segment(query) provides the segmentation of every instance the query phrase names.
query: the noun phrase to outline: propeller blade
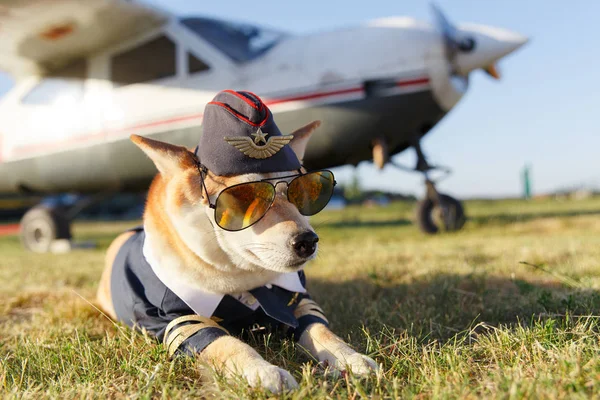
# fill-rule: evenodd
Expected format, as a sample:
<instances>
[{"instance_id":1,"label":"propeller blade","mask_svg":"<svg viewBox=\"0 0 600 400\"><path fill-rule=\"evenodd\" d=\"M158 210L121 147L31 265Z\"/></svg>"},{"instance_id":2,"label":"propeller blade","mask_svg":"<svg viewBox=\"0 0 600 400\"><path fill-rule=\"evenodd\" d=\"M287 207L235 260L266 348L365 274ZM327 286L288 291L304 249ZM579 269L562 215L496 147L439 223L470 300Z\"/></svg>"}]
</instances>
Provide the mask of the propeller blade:
<instances>
[{"instance_id":1,"label":"propeller blade","mask_svg":"<svg viewBox=\"0 0 600 400\"><path fill-rule=\"evenodd\" d=\"M436 24L437 29L443 36L446 48L447 57L450 63L452 64L458 52L468 53L473 51L476 46L475 40L471 37L463 35L456 27L446 16L436 4L432 3L431 7Z\"/></svg>"},{"instance_id":2,"label":"propeller blade","mask_svg":"<svg viewBox=\"0 0 600 400\"><path fill-rule=\"evenodd\" d=\"M448 42L456 43L457 36L457 32L456 27L452 24L441 10L436 4L432 3L431 8L433 12L437 27L443 35Z\"/></svg>"},{"instance_id":3,"label":"propeller blade","mask_svg":"<svg viewBox=\"0 0 600 400\"><path fill-rule=\"evenodd\" d=\"M486 74L497 80L501 79L501 75L496 66L497 65L491 64L483 69Z\"/></svg>"}]
</instances>

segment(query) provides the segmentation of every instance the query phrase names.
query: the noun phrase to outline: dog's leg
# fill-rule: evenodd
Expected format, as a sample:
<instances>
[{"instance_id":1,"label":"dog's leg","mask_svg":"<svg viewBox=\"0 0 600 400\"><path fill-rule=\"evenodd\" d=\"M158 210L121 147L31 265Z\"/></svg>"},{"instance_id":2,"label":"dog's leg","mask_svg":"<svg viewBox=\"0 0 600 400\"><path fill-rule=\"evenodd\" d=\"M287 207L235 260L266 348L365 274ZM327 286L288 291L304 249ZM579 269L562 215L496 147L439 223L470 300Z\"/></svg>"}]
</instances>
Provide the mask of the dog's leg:
<instances>
[{"instance_id":1,"label":"dog's leg","mask_svg":"<svg viewBox=\"0 0 600 400\"><path fill-rule=\"evenodd\" d=\"M298 341L300 345L321 362L338 371L343 371L349 369L356 375L368 375L373 371L377 370L377 365L374 360L353 350L340 338L333 333L326 325L328 322L322 309L316 302L307 296L300 301L294 312L294 314L302 325L303 318L316 318L318 322L312 322L302 333Z\"/></svg>"},{"instance_id":2,"label":"dog's leg","mask_svg":"<svg viewBox=\"0 0 600 400\"><path fill-rule=\"evenodd\" d=\"M135 232L129 231L120 235L112 242L107 251L105 259L105 267L103 271L96 297L97 304L102 311L106 313L111 318L114 320L118 319L114 310L111 293L111 276L113 264L119 250L122 246Z\"/></svg>"},{"instance_id":3,"label":"dog's leg","mask_svg":"<svg viewBox=\"0 0 600 400\"><path fill-rule=\"evenodd\" d=\"M321 362L325 363L332 368L338 371L343 371L349 369L353 374L361 376L368 375L378 369L376 362L368 357L355 351L340 338L333 333L328 327L320 323L313 323L303 332L299 340L300 345Z\"/></svg>"},{"instance_id":4,"label":"dog's leg","mask_svg":"<svg viewBox=\"0 0 600 400\"><path fill-rule=\"evenodd\" d=\"M286 389L292 389L298 387L296 380L287 371L269 363L265 360L250 346L231 336L221 336L205 348L201 353L201 357L218 369L223 371L227 375L239 374L243 376L252 387L263 387L274 393L279 393Z\"/></svg>"}]
</instances>

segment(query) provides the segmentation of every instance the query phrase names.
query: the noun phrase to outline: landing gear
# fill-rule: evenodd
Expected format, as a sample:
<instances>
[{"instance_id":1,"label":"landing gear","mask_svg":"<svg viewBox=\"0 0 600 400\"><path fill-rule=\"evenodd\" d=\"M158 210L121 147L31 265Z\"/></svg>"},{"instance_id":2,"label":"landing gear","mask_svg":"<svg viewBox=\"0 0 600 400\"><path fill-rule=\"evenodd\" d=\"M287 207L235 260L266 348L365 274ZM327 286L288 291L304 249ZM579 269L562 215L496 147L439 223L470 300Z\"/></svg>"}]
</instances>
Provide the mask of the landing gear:
<instances>
[{"instance_id":1,"label":"landing gear","mask_svg":"<svg viewBox=\"0 0 600 400\"><path fill-rule=\"evenodd\" d=\"M70 221L66 213L61 208L38 205L26 212L21 221L20 234L22 244L27 250L38 253L43 253L55 250L59 247L65 248L65 243L68 247L71 238Z\"/></svg>"},{"instance_id":2,"label":"landing gear","mask_svg":"<svg viewBox=\"0 0 600 400\"><path fill-rule=\"evenodd\" d=\"M450 174L450 170L446 168L430 165L427 161L422 151L419 140L415 140L413 144L417 157L417 164L413 170L394 163L390 161L391 164L403 170L414 171L420 172L425 176L426 197L422 200L418 202L416 209L416 217L418 226L424 233L431 234L437 233L441 230L448 232L460 230L466 221L464 209L460 201L446 194L439 193L436 188L436 181L430 178L429 171L438 170L444 173L444 177Z\"/></svg>"},{"instance_id":3,"label":"landing gear","mask_svg":"<svg viewBox=\"0 0 600 400\"><path fill-rule=\"evenodd\" d=\"M98 194L86 197L69 197L69 200L64 201L59 198L56 202L51 202L44 204L37 205L25 213L20 222L20 236L22 245L29 251L38 253L55 252L67 252L71 250L72 244L71 223L80 212L113 194L115 192L103 192Z\"/></svg>"},{"instance_id":4,"label":"landing gear","mask_svg":"<svg viewBox=\"0 0 600 400\"><path fill-rule=\"evenodd\" d=\"M445 194L438 193L433 182L427 179L426 184L428 194L426 198L418 202L416 212L417 223L420 229L425 233L434 234L440 231L440 228L445 231L457 231L462 228L466 220L462 204L457 199Z\"/></svg>"}]
</instances>

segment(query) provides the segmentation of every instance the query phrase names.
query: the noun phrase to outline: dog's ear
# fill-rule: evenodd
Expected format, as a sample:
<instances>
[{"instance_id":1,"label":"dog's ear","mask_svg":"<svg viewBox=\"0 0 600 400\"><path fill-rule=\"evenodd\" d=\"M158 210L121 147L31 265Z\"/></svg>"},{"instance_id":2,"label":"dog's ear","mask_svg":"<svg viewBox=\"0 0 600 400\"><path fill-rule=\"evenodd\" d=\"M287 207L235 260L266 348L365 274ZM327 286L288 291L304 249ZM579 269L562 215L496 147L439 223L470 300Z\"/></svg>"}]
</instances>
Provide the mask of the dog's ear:
<instances>
[{"instance_id":1,"label":"dog's ear","mask_svg":"<svg viewBox=\"0 0 600 400\"><path fill-rule=\"evenodd\" d=\"M292 133L294 137L290 143L291 148L295 153L299 161L303 160L307 144L312 133L321 125L321 121L317 120L310 123L303 127L298 129Z\"/></svg>"},{"instance_id":2,"label":"dog's ear","mask_svg":"<svg viewBox=\"0 0 600 400\"><path fill-rule=\"evenodd\" d=\"M195 158L194 154L184 147L170 144L136 135L131 135L130 139L135 144L152 160L159 171L162 175L169 176L173 175L191 167L195 167Z\"/></svg>"}]
</instances>

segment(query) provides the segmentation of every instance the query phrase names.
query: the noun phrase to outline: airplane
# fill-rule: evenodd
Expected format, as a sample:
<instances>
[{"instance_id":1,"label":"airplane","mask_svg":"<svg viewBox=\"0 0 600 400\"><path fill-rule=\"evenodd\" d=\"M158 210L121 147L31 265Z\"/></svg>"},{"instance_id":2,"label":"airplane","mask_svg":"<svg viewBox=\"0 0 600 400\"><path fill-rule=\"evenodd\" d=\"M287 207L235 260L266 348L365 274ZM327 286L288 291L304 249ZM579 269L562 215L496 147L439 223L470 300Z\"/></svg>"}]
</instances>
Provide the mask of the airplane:
<instances>
[{"instance_id":1,"label":"airplane","mask_svg":"<svg viewBox=\"0 0 600 400\"><path fill-rule=\"evenodd\" d=\"M32 207L21 219L21 240L26 249L39 253L52 250L54 244L71 239L70 222L80 210L108 192L145 190L156 172L151 162L128 139L132 133L193 147L198 143L204 106L221 89L247 90L259 94L270 108L281 131L288 132L313 120L323 120L323 125L309 143L304 163L308 169L329 168L372 160L379 168L392 163L391 156L413 147L419 160L414 170L424 175L428 195L419 204L418 223L425 232L460 229L465 219L461 202L447 195L438 193L429 174L435 167L428 163L419 142L457 103L468 89L470 72L481 68L494 78L500 78L494 63L523 45L528 38L503 29L473 24L454 25L436 6L432 6L435 25L406 17L391 17L317 34L301 36L263 27L202 16L181 17L139 2L123 0L5 0L0 7L0 68L14 76L16 84L0 101L0 194L15 193L45 195L64 193L92 194L66 211L61 205Z\"/></svg>"}]
</instances>

